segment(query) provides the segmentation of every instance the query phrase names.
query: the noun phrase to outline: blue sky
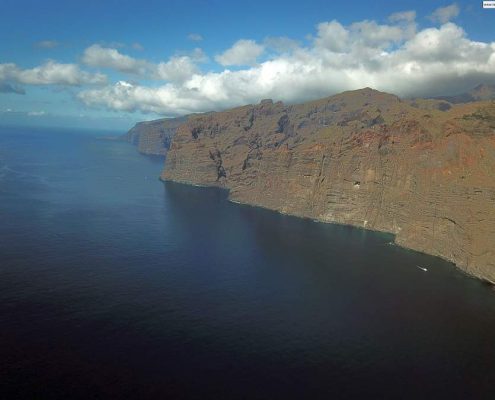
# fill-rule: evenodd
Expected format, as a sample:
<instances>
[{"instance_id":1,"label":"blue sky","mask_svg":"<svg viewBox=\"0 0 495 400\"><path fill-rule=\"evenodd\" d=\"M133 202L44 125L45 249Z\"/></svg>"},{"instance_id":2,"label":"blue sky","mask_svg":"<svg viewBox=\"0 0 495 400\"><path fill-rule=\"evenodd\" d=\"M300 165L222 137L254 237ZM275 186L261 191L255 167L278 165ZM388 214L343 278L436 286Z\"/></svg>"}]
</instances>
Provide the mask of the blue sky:
<instances>
[{"instance_id":1,"label":"blue sky","mask_svg":"<svg viewBox=\"0 0 495 400\"><path fill-rule=\"evenodd\" d=\"M51 125L123 130L139 120L226 108L256 101L266 97L292 102L307 100L333 94L339 91L369 86L406 96L449 94L466 89L480 82L495 83L495 10L482 9L480 1L364 1L338 2L306 0L302 2L276 1L81 1L42 1L2 0L0 18L0 124Z\"/></svg>"}]
</instances>

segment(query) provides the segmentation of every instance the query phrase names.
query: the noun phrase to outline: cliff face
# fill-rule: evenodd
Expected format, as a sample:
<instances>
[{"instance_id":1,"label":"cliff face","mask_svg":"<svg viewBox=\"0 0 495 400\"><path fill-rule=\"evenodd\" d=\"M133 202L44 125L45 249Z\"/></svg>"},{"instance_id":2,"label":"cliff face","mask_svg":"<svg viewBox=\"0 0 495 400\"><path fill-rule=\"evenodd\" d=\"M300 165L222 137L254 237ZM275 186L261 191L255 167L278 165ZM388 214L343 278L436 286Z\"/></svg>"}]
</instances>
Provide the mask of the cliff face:
<instances>
[{"instance_id":1,"label":"cliff face","mask_svg":"<svg viewBox=\"0 0 495 400\"><path fill-rule=\"evenodd\" d=\"M132 129L130 129L124 137L125 140L137 146L139 151L144 154L159 155L165 156L170 146L171 141L177 130L178 126L186 121L188 116L175 118L167 118L137 123Z\"/></svg>"},{"instance_id":2,"label":"cliff face","mask_svg":"<svg viewBox=\"0 0 495 400\"><path fill-rule=\"evenodd\" d=\"M247 106L213 114L193 117L179 127L171 145L162 179L189 183L220 186L230 189L230 198L234 201L270 208L281 212L323 221L354 225L369 229L394 233L400 245L448 259L475 276L495 281L495 103L490 101L455 105L439 100L422 100L406 101L392 95L368 89L363 89L304 104L290 106L266 100L255 106Z\"/></svg>"}]
</instances>

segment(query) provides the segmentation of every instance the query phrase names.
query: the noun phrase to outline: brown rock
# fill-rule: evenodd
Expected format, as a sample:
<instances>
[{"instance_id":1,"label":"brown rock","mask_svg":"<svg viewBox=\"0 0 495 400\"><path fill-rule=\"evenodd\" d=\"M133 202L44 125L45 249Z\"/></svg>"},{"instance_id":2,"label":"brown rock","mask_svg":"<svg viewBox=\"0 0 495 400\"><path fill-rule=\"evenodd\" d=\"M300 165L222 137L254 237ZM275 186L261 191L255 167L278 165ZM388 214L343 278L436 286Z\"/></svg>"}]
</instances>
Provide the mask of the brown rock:
<instances>
[{"instance_id":1,"label":"brown rock","mask_svg":"<svg viewBox=\"0 0 495 400\"><path fill-rule=\"evenodd\" d=\"M495 103L488 101L442 107L443 100L402 100L395 96L366 88L307 103L290 106L269 101L212 114L191 117L179 127L170 147L162 179L195 184L220 186L230 189L230 199L320 221L347 224L374 230L395 233L397 244L450 260L469 273L495 282Z\"/></svg>"}]
</instances>

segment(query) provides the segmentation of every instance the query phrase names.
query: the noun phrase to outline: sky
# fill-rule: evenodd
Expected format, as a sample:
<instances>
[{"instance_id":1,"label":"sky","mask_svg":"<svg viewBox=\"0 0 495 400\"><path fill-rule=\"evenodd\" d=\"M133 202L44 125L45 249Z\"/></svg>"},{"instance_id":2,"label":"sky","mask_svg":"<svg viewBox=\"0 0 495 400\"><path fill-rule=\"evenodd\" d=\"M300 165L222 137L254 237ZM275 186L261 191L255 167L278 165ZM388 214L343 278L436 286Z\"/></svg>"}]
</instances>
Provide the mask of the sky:
<instances>
[{"instance_id":1,"label":"sky","mask_svg":"<svg viewBox=\"0 0 495 400\"><path fill-rule=\"evenodd\" d=\"M295 103L328 96L342 91L369 87L407 97L448 95L462 92L482 83L495 83L495 9L483 9L480 1L327 1L314 0L295 1L145 0L135 1L115 0L53 1L0 0L0 125L53 126L125 131L138 121L177 116L194 112L217 111L270 98Z\"/></svg>"}]
</instances>

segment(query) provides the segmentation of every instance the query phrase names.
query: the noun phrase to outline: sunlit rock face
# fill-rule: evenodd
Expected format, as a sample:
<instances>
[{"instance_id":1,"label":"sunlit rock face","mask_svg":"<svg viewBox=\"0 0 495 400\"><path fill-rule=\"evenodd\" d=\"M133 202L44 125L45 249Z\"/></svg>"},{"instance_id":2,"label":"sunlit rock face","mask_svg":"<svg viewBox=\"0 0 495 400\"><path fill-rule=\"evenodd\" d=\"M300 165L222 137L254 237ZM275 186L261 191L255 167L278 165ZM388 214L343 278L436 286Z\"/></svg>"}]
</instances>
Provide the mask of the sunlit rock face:
<instances>
[{"instance_id":1,"label":"sunlit rock face","mask_svg":"<svg viewBox=\"0 0 495 400\"><path fill-rule=\"evenodd\" d=\"M366 88L299 105L290 105L265 100L257 105L250 105L212 114L192 117L179 126L170 146L162 179L195 184L221 186L229 189L231 200L273 209L281 212L328 222L347 224L374 230L392 232L400 245L451 260L464 270L479 277L495 282L495 102L489 101L453 104L443 99L424 99L402 100L396 96Z\"/></svg>"}]
</instances>

